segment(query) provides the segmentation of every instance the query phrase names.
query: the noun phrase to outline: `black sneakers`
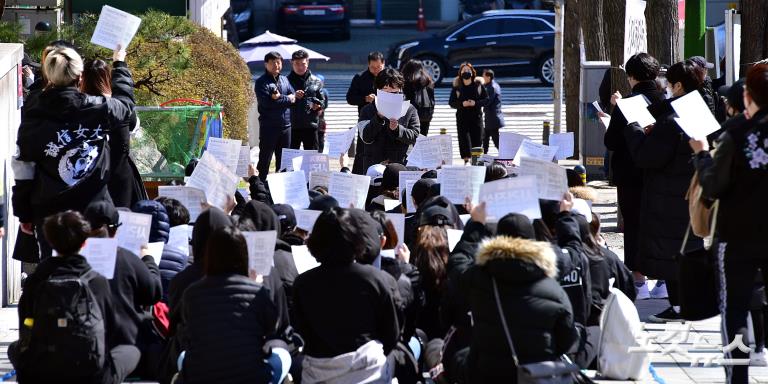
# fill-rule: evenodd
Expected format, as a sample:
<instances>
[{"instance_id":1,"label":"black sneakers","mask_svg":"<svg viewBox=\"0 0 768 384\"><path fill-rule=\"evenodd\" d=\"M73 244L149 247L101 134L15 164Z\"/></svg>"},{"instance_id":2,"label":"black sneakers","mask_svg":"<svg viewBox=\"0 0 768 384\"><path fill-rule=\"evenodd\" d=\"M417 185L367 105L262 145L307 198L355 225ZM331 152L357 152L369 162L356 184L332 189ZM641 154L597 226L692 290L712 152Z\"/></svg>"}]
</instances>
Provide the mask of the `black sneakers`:
<instances>
[{"instance_id":1,"label":"black sneakers","mask_svg":"<svg viewBox=\"0 0 768 384\"><path fill-rule=\"evenodd\" d=\"M647 322L650 323L656 323L660 324L670 322L684 322L679 313L677 312L671 306L659 314L649 316Z\"/></svg>"}]
</instances>

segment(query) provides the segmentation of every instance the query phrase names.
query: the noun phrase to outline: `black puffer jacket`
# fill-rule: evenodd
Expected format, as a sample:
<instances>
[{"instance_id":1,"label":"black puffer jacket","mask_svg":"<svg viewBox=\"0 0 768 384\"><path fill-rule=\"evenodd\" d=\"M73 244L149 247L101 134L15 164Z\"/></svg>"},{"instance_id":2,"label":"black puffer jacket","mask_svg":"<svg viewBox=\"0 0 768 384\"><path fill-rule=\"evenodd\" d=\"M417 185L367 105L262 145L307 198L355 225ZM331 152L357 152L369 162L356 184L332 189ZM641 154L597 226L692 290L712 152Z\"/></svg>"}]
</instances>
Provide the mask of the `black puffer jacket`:
<instances>
[{"instance_id":1,"label":"black puffer jacket","mask_svg":"<svg viewBox=\"0 0 768 384\"><path fill-rule=\"evenodd\" d=\"M135 344L139 334L149 332L151 328L152 315L148 308L161 300L162 289L158 267L152 256L146 256L141 258L126 249L118 248L114 277L109 282L116 314L117 326L115 332L131 344Z\"/></svg>"},{"instance_id":2,"label":"black puffer jacket","mask_svg":"<svg viewBox=\"0 0 768 384\"><path fill-rule=\"evenodd\" d=\"M276 78L269 73L265 72L262 76L257 79L255 83L255 89L258 105L260 130L260 135L267 137L290 127L291 121L291 113L290 108L292 104L287 96L295 93L287 78L279 73ZM276 99L272 99L272 94L276 91L280 96Z\"/></svg>"},{"instance_id":3,"label":"black puffer jacket","mask_svg":"<svg viewBox=\"0 0 768 384\"><path fill-rule=\"evenodd\" d=\"M492 383L515 382L516 372L495 300L493 282L495 278L506 322L520 362L527 363L553 360L571 349L578 339L578 333L574 326L572 310L567 296L554 278L556 274L556 259L550 244L501 236L483 242L478 251L476 265L465 272L461 279L461 289L470 305L474 322L469 361L471 383Z\"/></svg>"},{"instance_id":4,"label":"black puffer jacket","mask_svg":"<svg viewBox=\"0 0 768 384\"><path fill-rule=\"evenodd\" d=\"M80 92L76 87L57 87L45 90L25 107L24 118L19 128L17 141L18 153L12 164L16 179L12 196L15 215L24 223L40 222L49 215L70 209L82 212L93 201L106 199L110 158L107 138L113 128L128 121L132 114L134 105L133 82L130 72L124 62L114 62L112 74L112 97L90 96Z\"/></svg>"},{"instance_id":5,"label":"black puffer jacket","mask_svg":"<svg viewBox=\"0 0 768 384\"><path fill-rule=\"evenodd\" d=\"M183 319L186 325L187 337L182 345L186 355L181 373L184 383L268 383L270 377L268 368L263 361L265 355L262 349L268 337L275 333L277 321L276 309L269 296L268 290L245 276L235 275L207 276L189 287L183 295Z\"/></svg>"},{"instance_id":6,"label":"black puffer jacket","mask_svg":"<svg viewBox=\"0 0 768 384\"><path fill-rule=\"evenodd\" d=\"M627 146L624 136L624 130L627 124L626 118L617 106L611 114L611 120L604 137L604 143L607 149L614 151L610 160L611 174L611 181L618 186L633 186L637 187L642 186L643 178L642 171L634 162ZM628 97L644 95L652 105L653 104L664 100L664 94L657 89L655 81L646 81L638 83L634 86L631 93Z\"/></svg>"},{"instance_id":7,"label":"black puffer jacket","mask_svg":"<svg viewBox=\"0 0 768 384\"><path fill-rule=\"evenodd\" d=\"M358 148L358 155L355 159L352 173L364 175L369 166L387 161L394 163L405 164L409 146L415 143L419 134L420 124L419 117L415 108L411 105L405 115L398 120L399 126L394 130L390 129L388 120L379 116L374 103L363 108L360 115L359 121L369 121L360 129L359 136L364 145L362 149Z\"/></svg>"},{"instance_id":8,"label":"black puffer jacket","mask_svg":"<svg viewBox=\"0 0 768 384\"><path fill-rule=\"evenodd\" d=\"M363 107L369 104L365 99L370 94L376 94L376 89L374 85L375 76L368 69L354 76L348 89L346 96L347 104L358 106L358 115L360 115Z\"/></svg>"},{"instance_id":9,"label":"black puffer jacket","mask_svg":"<svg viewBox=\"0 0 768 384\"><path fill-rule=\"evenodd\" d=\"M681 247L683 238L690 220L687 202L685 198L694 170L691 159L692 151L688 143L689 138L679 127L673 119L676 115L670 104L675 98L650 105L649 110L657 121L648 134L634 122L624 130L628 148L636 165L643 169L644 179L641 201L638 256L639 270L649 277L674 281L678 279L678 267L675 259ZM691 235L688 240L687 249L694 249L703 245L701 239Z\"/></svg>"},{"instance_id":10,"label":"black puffer jacket","mask_svg":"<svg viewBox=\"0 0 768 384\"><path fill-rule=\"evenodd\" d=\"M321 92L322 88L322 82L308 70L303 76L301 76L292 71L287 77L294 91L303 90L305 93L303 99L297 99L295 103L291 106L291 126L293 131L302 130L318 130L320 110L311 110L312 103L319 104L321 107L327 103L324 94Z\"/></svg>"}]
</instances>

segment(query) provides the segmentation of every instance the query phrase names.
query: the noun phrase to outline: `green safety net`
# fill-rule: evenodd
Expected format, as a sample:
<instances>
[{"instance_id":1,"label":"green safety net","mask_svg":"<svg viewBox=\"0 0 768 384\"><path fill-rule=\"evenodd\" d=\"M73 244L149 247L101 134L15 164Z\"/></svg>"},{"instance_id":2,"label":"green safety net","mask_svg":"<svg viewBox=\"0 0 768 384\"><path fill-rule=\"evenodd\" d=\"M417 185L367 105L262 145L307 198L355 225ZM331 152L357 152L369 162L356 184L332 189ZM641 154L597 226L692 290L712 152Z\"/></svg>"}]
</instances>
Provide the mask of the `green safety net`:
<instances>
[{"instance_id":1,"label":"green safety net","mask_svg":"<svg viewBox=\"0 0 768 384\"><path fill-rule=\"evenodd\" d=\"M199 158L209 136L221 137L222 128L221 111L221 106L211 106L144 107L137 107L136 111L140 121L141 129L132 136L131 143L131 153L142 177L147 178L174 178L183 177L186 164L193 158Z\"/></svg>"}]
</instances>

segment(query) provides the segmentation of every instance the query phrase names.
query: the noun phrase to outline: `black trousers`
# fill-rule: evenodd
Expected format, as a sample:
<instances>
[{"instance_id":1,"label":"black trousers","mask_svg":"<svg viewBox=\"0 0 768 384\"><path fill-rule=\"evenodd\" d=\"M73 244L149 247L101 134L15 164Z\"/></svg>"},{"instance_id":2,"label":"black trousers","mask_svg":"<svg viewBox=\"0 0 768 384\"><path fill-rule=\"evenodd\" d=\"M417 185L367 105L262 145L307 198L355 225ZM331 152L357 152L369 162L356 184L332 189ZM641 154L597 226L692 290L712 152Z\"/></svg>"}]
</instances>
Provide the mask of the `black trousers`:
<instances>
[{"instance_id":1,"label":"black trousers","mask_svg":"<svg viewBox=\"0 0 768 384\"><path fill-rule=\"evenodd\" d=\"M483 140L483 148L484 154L487 154L489 149L490 140L492 140L495 147L499 150L499 129L489 128L485 128L485 134Z\"/></svg>"},{"instance_id":2,"label":"black trousers","mask_svg":"<svg viewBox=\"0 0 768 384\"><path fill-rule=\"evenodd\" d=\"M483 138L483 125L482 120L478 119L462 118L457 117L457 129L460 155L463 159L467 159L471 157L471 148L476 147L481 147Z\"/></svg>"},{"instance_id":3,"label":"black trousers","mask_svg":"<svg viewBox=\"0 0 768 384\"><path fill-rule=\"evenodd\" d=\"M293 130L291 133L291 141L290 148L295 149L299 149L303 143L303 150L314 150L318 149L318 139L317 130L311 129L306 130Z\"/></svg>"},{"instance_id":4,"label":"black trousers","mask_svg":"<svg viewBox=\"0 0 768 384\"><path fill-rule=\"evenodd\" d=\"M324 148L325 132L323 131L318 131L318 135L317 133L318 139L318 144L317 149L319 153L322 153Z\"/></svg>"},{"instance_id":5,"label":"black trousers","mask_svg":"<svg viewBox=\"0 0 768 384\"><path fill-rule=\"evenodd\" d=\"M289 147L291 140L291 132L290 128L273 129L273 132L263 132L268 127L261 127L263 133L260 135L259 148L259 159L257 165L258 176L262 181L266 181L267 176L269 169L273 154L276 160L275 171L278 171L280 166L282 149Z\"/></svg>"},{"instance_id":6,"label":"black trousers","mask_svg":"<svg viewBox=\"0 0 768 384\"><path fill-rule=\"evenodd\" d=\"M624 263L631 271L638 271L640 266L637 260L637 255L639 246L638 241L640 214L640 209L642 194L642 187L638 186L617 186L617 197L618 203L624 222Z\"/></svg>"},{"instance_id":7,"label":"black trousers","mask_svg":"<svg viewBox=\"0 0 768 384\"><path fill-rule=\"evenodd\" d=\"M431 122L431 120L420 120L420 134L424 136L427 136L428 134Z\"/></svg>"},{"instance_id":8,"label":"black trousers","mask_svg":"<svg viewBox=\"0 0 768 384\"><path fill-rule=\"evenodd\" d=\"M725 303L721 303L721 312L725 312L721 318L723 347L727 347L736 340L737 335L741 335L744 344L748 346L746 342L748 339L747 316L749 312L754 284L755 271L760 268L764 281L768 281L768 259L760 258L757 252L748 252L728 244L722 261L724 270L725 283L721 290L720 298L725 298ZM726 377L726 383L733 384L744 384L748 382L748 365L725 365ZM725 353L724 359L749 359L749 354L742 351L738 348L734 348Z\"/></svg>"}]
</instances>

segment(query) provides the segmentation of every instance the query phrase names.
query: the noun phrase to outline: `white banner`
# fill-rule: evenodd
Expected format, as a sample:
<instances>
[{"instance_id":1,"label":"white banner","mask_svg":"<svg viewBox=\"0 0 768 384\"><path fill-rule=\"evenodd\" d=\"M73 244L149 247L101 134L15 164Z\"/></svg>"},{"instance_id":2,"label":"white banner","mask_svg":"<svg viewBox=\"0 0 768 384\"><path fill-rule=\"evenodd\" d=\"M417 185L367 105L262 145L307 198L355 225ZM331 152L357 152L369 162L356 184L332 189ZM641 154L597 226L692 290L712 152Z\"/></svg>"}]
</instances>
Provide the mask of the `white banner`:
<instances>
[{"instance_id":1,"label":"white banner","mask_svg":"<svg viewBox=\"0 0 768 384\"><path fill-rule=\"evenodd\" d=\"M624 39L624 60L622 64L625 64L630 57L635 54L648 51L647 44L647 32L645 14L646 0L626 0Z\"/></svg>"}]
</instances>

